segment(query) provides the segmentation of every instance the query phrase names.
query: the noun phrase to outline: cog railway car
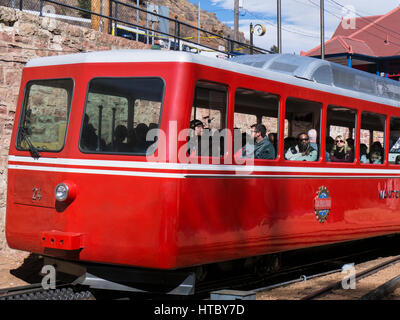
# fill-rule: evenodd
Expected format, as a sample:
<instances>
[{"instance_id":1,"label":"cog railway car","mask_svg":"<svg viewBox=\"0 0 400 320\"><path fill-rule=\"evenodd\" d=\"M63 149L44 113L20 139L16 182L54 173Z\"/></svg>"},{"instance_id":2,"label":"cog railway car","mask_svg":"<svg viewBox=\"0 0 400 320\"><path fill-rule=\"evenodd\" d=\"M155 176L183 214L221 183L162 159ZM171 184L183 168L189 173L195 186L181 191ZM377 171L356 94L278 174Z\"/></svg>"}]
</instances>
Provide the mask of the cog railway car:
<instances>
[{"instance_id":1,"label":"cog railway car","mask_svg":"<svg viewBox=\"0 0 400 320\"><path fill-rule=\"evenodd\" d=\"M243 56L225 60L178 52L118 50L39 58L29 61L24 69L9 152L6 234L9 247L43 255L49 263L56 263L58 271L76 275L80 283L99 288L139 291L145 290L145 284L163 284L165 293L193 294L197 270L206 265L240 259L255 262L274 253L398 233L400 229L400 168L396 157L397 141L400 137L400 86L397 82L321 60L291 55L265 55ZM240 153L254 123L263 123L274 142L275 155L272 160L243 158ZM315 161L290 161L284 155L298 143L297 137L311 129L318 133L314 148L318 152ZM190 124L194 120L202 121L203 152L188 153L188 137L193 134ZM353 155L347 162L331 161L332 144L338 136L345 140ZM372 163L371 154L377 149L380 157Z\"/></svg>"}]
</instances>

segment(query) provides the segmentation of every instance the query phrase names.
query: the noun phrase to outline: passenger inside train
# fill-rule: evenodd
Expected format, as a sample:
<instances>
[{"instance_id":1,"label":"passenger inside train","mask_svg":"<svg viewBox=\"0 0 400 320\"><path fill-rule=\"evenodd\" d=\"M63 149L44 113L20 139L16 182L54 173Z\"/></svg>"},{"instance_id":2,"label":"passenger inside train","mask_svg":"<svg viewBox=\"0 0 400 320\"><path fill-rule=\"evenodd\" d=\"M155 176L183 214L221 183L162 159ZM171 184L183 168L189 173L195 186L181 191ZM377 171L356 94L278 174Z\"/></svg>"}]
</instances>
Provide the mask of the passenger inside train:
<instances>
[{"instance_id":1,"label":"passenger inside train","mask_svg":"<svg viewBox=\"0 0 400 320\"><path fill-rule=\"evenodd\" d=\"M252 138L254 139L254 143L247 143L243 149L242 153L242 157L252 158L257 159L275 159L275 149L273 145L269 140L266 134L268 129L262 124L253 124L251 127Z\"/></svg>"},{"instance_id":2,"label":"passenger inside train","mask_svg":"<svg viewBox=\"0 0 400 320\"><path fill-rule=\"evenodd\" d=\"M362 143L360 145L360 163L369 163L368 154L368 148L366 144Z\"/></svg>"},{"instance_id":3,"label":"passenger inside train","mask_svg":"<svg viewBox=\"0 0 400 320\"><path fill-rule=\"evenodd\" d=\"M382 162L382 157L380 153L376 151L373 151L370 156L370 163L375 164L381 164Z\"/></svg>"},{"instance_id":4,"label":"passenger inside train","mask_svg":"<svg viewBox=\"0 0 400 320\"><path fill-rule=\"evenodd\" d=\"M307 161L316 161L317 159L317 150L314 149L310 144L310 140L308 135L304 132L303 132L298 135L297 140L297 145L289 148L285 155L286 160Z\"/></svg>"},{"instance_id":5,"label":"passenger inside train","mask_svg":"<svg viewBox=\"0 0 400 320\"><path fill-rule=\"evenodd\" d=\"M344 139L343 136L339 135L335 138L335 143L333 147L329 157L331 162L353 162L354 160L354 156L353 152L351 148L348 144L347 140Z\"/></svg>"},{"instance_id":6,"label":"passenger inside train","mask_svg":"<svg viewBox=\"0 0 400 320\"><path fill-rule=\"evenodd\" d=\"M317 152L317 155L319 155L319 150L317 142L317 131L314 129L309 129L307 133L310 140L310 146L314 148Z\"/></svg>"},{"instance_id":7,"label":"passenger inside train","mask_svg":"<svg viewBox=\"0 0 400 320\"><path fill-rule=\"evenodd\" d=\"M113 151L124 152L130 151L129 150L129 146L128 144L124 142L127 138L128 132L127 128L123 125L119 125L115 128L114 135L114 139L112 147Z\"/></svg>"},{"instance_id":8,"label":"passenger inside train","mask_svg":"<svg viewBox=\"0 0 400 320\"><path fill-rule=\"evenodd\" d=\"M202 151L202 138L204 129L204 125L203 122L197 119L195 119L190 122L190 130L188 139L188 151L187 151L189 155L193 156L197 155L198 156L202 155L205 152L204 147Z\"/></svg>"}]
</instances>

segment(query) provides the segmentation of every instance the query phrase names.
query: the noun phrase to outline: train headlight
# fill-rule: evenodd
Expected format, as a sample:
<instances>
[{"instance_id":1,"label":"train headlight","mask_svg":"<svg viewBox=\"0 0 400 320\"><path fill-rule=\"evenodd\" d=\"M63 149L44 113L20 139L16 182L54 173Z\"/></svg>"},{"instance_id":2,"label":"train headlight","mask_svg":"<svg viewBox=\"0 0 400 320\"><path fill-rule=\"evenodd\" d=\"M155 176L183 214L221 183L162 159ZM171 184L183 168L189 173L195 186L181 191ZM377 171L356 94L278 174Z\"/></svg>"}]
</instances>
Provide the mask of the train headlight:
<instances>
[{"instance_id":1,"label":"train headlight","mask_svg":"<svg viewBox=\"0 0 400 320\"><path fill-rule=\"evenodd\" d=\"M75 185L69 182L65 182L58 184L55 189L55 197L57 201L62 202L72 201L75 197L76 193L76 190Z\"/></svg>"},{"instance_id":2,"label":"train headlight","mask_svg":"<svg viewBox=\"0 0 400 320\"><path fill-rule=\"evenodd\" d=\"M65 201L68 197L69 193L69 189L67 185L65 183L61 183L57 185L55 189L55 196L57 201L61 201L61 202Z\"/></svg>"}]
</instances>

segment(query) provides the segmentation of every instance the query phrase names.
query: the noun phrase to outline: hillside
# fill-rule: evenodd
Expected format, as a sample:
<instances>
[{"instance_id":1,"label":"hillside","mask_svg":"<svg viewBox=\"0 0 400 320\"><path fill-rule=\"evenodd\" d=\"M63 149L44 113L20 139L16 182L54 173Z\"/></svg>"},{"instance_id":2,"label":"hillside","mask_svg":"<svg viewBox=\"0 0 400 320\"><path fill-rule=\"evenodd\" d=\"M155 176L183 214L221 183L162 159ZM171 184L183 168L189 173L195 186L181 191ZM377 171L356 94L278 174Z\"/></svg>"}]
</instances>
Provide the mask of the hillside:
<instances>
[{"instance_id":1,"label":"hillside","mask_svg":"<svg viewBox=\"0 0 400 320\"><path fill-rule=\"evenodd\" d=\"M146 1L140 0L140 8L146 9L146 3L169 7L169 17L174 20L176 15L179 21L189 24L195 27L198 27L198 7L187 0L158 0ZM210 32L234 39L233 33L233 29L219 21L215 14L201 9L200 23L200 27ZM118 7L118 19L136 24L136 10L120 4ZM209 45L216 48L219 45L227 46L227 41L217 40L208 34L201 34L201 43ZM193 41L197 43L197 31L182 25L180 31L182 37L192 37ZM90 0L66 0L68 4L90 10ZM75 10L71 10L67 8L56 7L57 13L78 16L82 16L82 13L79 13ZM146 15L142 11L139 16L139 24L146 27ZM136 5L136 0L119 0L120 2L132 5ZM174 22L170 22L169 26L170 30L170 34L174 34L175 30ZM243 33L239 33L239 41L249 43L245 39ZM108 2L104 2L102 11L106 10L105 7ZM113 9L115 12L115 5Z\"/></svg>"},{"instance_id":2,"label":"hillside","mask_svg":"<svg viewBox=\"0 0 400 320\"><path fill-rule=\"evenodd\" d=\"M173 18L178 15L178 20L185 22L197 27L198 23L198 7L187 0L153 0L153 3L158 5L169 6L170 10L170 17ZM200 20L201 28L211 32L223 35L226 37L229 35L233 40L233 29L219 21L215 14L204 10L201 10ZM245 42L245 39L243 33L240 33L239 37L241 41ZM232 17L233 20L233 14Z\"/></svg>"}]
</instances>

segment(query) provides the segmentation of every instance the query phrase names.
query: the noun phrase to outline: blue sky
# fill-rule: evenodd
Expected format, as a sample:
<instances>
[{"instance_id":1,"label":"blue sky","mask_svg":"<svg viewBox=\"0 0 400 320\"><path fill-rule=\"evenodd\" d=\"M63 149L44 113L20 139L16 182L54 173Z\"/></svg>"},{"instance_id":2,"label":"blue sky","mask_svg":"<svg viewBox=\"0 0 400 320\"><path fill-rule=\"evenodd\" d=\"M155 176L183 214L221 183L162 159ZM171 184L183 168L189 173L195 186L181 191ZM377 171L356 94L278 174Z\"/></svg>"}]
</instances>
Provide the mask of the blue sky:
<instances>
[{"instance_id":1,"label":"blue sky","mask_svg":"<svg viewBox=\"0 0 400 320\"><path fill-rule=\"evenodd\" d=\"M320 10L319 8L320 0L281 0L282 6L282 31L283 53L294 53L298 54L302 51L307 51L319 45L320 41ZM342 16L369 16L373 15L384 14L399 6L400 0L384 0L376 1L354 0L325 0L325 41L330 38L341 21ZM260 37L254 36L254 42L256 46L268 49L276 43L277 36L276 21L276 0L243 0L239 18L239 27L240 31L244 32L246 38L249 39L249 27L250 23L256 24L259 23L265 25L267 29L266 35ZM233 10L234 0L200 0L200 5L201 9L213 12L217 15L218 19L233 28L233 23L234 17ZM198 6L199 0L188 0Z\"/></svg>"}]
</instances>

